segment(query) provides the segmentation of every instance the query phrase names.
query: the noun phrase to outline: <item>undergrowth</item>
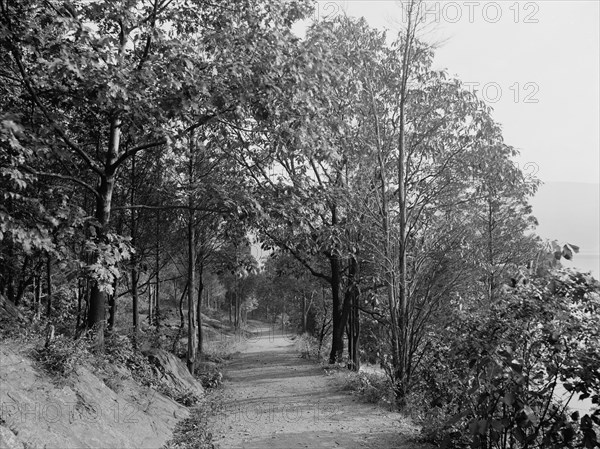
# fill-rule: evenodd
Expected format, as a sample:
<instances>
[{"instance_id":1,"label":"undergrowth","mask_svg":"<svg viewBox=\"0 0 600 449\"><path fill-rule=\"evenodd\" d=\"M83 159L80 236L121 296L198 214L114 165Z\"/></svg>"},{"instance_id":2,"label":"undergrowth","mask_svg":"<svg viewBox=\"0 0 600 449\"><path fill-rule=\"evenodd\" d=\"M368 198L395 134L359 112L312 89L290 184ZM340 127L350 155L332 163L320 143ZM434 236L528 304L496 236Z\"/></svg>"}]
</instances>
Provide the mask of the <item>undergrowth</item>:
<instances>
[{"instance_id":1,"label":"undergrowth","mask_svg":"<svg viewBox=\"0 0 600 449\"><path fill-rule=\"evenodd\" d=\"M349 371L345 368L337 369L325 368L327 374L334 376L335 381L341 390L351 392L360 398L364 402L376 404L390 410L394 410L394 395L388 378L382 373L371 373L362 371L356 372Z\"/></svg>"},{"instance_id":2,"label":"undergrowth","mask_svg":"<svg viewBox=\"0 0 600 449\"><path fill-rule=\"evenodd\" d=\"M76 368L81 365L84 361L89 361L94 357L88 349L91 343L90 338L86 335L76 340L63 335L59 335L46 346L39 341L32 352L33 359L38 361L44 370L56 378L65 379L75 372Z\"/></svg>"},{"instance_id":3,"label":"undergrowth","mask_svg":"<svg viewBox=\"0 0 600 449\"><path fill-rule=\"evenodd\" d=\"M178 422L174 431L172 439L166 443L163 449L214 449L213 435L208 429L208 420L210 416L210 412L213 408L208 400L204 399L191 409L189 417Z\"/></svg>"},{"instance_id":4,"label":"undergrowth","mask_svg":"<svg viewBox=\"0 0 600 449\"><path fill-rule=\"evenodd\" d=\"M36 339L32 353L33 358L39 362L42 368L59 382L64 382L73 374L78 366L89 364L109 388L118 393L121 387L120 380L123 372L128 373L135 382L143 386L151 388L184 406L188 407L196 405L201 399L198 395L190 391L182 391L166 380L164 374L154 365L136 347L133 335L120 335L116 333L106 333L104 351L90 351L93 344L92 332L84 334L77 339L63 335L58 335L46 346L41 338ZM138 336L138 346L142 342Z\"/></svg>"},{"instance_id":5,"label":"undergrowth","mask_svg":"<svg viewBox=\"0 0 600 449\"><path fill-rule=\"evenodd\" d=\"M302 358L316 360L324 360L327 356L327 352L329 348L329 342L325 341L319 348L319 339L307 333L298 336L295 341L295 346L297 351L300 352Z\"/></svg>"}]
</instances>

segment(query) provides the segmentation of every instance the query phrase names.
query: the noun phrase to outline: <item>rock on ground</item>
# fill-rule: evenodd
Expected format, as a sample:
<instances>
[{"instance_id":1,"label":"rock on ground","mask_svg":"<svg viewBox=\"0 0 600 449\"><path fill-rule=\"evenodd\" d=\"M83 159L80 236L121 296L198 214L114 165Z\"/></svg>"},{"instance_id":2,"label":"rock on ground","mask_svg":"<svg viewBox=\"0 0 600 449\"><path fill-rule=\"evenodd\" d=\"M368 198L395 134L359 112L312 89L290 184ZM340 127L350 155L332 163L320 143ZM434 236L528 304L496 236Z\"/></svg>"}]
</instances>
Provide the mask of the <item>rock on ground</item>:
<instances>
[{"instance_id":1,"label":"rock on ground","mask_svg":"<svg viewBox=\"0 0 600 449\"><path fill-rule=\"evenodd\" d=\"M200 397L205 393L200 383L196 381L184 363L178 357L171 353L162 349L152 348L142 352L149 358L149 360L157 366L162 374L168 382L175 386L180 394L191 392Z\"/></svg>"}]
</instances>

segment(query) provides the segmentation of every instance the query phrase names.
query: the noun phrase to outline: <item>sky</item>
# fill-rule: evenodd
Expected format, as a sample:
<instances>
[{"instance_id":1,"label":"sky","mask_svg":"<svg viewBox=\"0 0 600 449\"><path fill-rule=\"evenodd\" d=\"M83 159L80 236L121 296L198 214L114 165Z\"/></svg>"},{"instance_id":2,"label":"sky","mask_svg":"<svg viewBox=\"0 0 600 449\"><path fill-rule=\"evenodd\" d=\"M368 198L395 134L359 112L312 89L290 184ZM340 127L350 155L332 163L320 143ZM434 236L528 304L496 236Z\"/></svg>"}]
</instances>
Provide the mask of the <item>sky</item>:
<instances>
[{"instance_id":1,"label":"sky","mask_svg":"<svg viewBox=\"0 0 600 449\"><path fill-rule=\"evenodd\" d=\"M545 183L532 200L533 212L540 223L535 232L542 237L563 244L569 242L581 247L582 253L564 265L591 271L598 279L600 272L600 1L564 1L556 0L534 1L468 1L426 1L423 6L427 24L421 34L420 39L436 46L434 69L444 69L464 82L494 109L493 118L502 126L505 142L519 150L520 154L515 161L526 175L533 175ZM322 0L318 1L312 20L330 20L342 14L357 17L364 16L370 25L388 31L388 40L393 40L406 23L399 0ZM303 37L307 22L297 24L295 32Z\"/></svg>"},{"instance_id":2,"label":"sky","mask_svg":"<svg viewBox=\"0 0 600 449\"><path fill-rule=\"evenodd\" d=\"M494 108L494 118L502 125L505 141L519 150L521 154L516 161L525 172L536 176L547 182L575 182L598 183L600 179L600 86L599 63L600 47L600 1L506 1L428 1L423 6L429 24L421 39L438 46L434 64L436 69L445 69L465 82ZM389 30L389 36L395 36L405 22L399 1L337 1L323 0L318 2L314 19L329 20L337 15L364 16L373 27Z\"/></svg>"}]
</instances>

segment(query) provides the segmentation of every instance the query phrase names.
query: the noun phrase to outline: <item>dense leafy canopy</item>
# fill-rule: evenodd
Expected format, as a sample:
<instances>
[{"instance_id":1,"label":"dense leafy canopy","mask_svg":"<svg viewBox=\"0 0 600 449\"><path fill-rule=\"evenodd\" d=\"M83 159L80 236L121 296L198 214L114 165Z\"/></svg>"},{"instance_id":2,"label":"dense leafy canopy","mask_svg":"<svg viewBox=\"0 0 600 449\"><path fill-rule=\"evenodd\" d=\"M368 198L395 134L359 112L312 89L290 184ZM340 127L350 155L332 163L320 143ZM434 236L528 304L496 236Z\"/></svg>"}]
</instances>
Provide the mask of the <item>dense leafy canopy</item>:
<instances>
[{"instance_id":1,"label":"dense leafy canopy","mask_svg":"<svg viewBox=\"0 0 600 449\"><path fill-rule=\"evenodd\" d=\"M557 271L560 258L571 259L580 249L571 243L543 242L532 231L537 223L528 202L540 183L527 177L513 162L517 150L506 143L490 109L457 79L432 68L433 48L418 39L418 15L392 43L363 19L341 18L313 23L302 40L292 33L292 25L311 13L309 2L172 0L75 1L0 2L0 293L14 303L29 302L47 304L48 320L98 329L142 329L139 304L148 305L147 323L159 333L161 321L178 314L180 323L172 344L175 350L188 319L188 366L202 349L202 311L224 313L239 328L251 313L313 335L321 346L331 339L330 361L358 370L361 359L380 363L388 376L399 405L426 399L424 426L431 438L459 447L594 447L598 412L568 415L567 402L553 394L557 386L598 403L598 283L586 274ZM251 234L271 256L261 269L252 255Z\"/></svg>"}]
</instances>

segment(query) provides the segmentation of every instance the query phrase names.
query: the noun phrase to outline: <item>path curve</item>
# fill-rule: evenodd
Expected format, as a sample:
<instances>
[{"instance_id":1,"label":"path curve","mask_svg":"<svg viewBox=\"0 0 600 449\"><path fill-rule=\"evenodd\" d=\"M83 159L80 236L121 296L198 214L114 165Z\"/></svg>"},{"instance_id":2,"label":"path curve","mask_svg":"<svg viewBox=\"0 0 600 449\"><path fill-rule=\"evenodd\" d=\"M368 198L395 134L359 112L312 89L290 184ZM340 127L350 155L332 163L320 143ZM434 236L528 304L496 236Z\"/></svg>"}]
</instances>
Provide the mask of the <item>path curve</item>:
<instances>
[{"instance_id":1,"label":"path curve","mask_svg":"<svg viewBox=\"0 0 600 449\"><path fill-rule=\"evenodd\" d=\"M222 400L218 410L214 411L210 424L216 446L223 449L244 448L266 449L323 448L419 449L424 447L410 441L411 436L415 436L415 430L401 414L387 411L374 405L363 403L348 393L340 392L318 364L300 357L291 340L284 335L263 325L257 328L252 337L247 339L243 353L236 355L225 368L225 381Z\"/></svg>"}]
</instances>

